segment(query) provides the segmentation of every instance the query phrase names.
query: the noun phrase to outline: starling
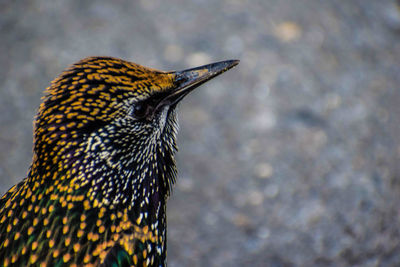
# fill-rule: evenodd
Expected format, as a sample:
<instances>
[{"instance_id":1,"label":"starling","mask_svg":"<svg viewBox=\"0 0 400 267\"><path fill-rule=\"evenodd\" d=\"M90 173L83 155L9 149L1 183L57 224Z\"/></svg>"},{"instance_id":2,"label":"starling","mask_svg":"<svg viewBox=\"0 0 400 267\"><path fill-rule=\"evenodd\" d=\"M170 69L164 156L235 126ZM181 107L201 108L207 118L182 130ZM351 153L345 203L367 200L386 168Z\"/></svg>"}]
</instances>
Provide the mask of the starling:
<instances>
[{"instance_id":1,"label":"starling","mask_svg":"<svg viewBox=\"0 0 400 267\"><path fill-rule=\"evenodd\" d=\"M25 179L10 189L0 200L0 266L166 266L166 202L176 178L175 154L177 129L176 108L178 102L195 88L238 64L239 60L228 60L182 71L163 72L119 59L108 57L92 57L81 60L65 71L51 83L41 104L34 125L34 150L32 163Z\"/></svg>"}]
</instances>

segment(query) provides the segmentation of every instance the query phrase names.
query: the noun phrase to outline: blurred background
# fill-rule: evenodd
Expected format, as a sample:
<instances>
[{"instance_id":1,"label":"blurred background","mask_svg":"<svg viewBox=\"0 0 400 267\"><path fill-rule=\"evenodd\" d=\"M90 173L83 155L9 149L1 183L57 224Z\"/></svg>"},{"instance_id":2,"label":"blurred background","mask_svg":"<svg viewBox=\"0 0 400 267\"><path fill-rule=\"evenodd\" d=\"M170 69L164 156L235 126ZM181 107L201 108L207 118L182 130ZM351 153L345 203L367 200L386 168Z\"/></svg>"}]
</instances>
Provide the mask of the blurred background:
<instances>
[{"instance_id":1,"label":"blurred background","mask_svg":"<svg viewBox=\"0 0 400 267\"><path fill-rule=\"evenodd\" d=\"M316 0L214 0L68 1L0 1L0 192L4 193L8 188L25 177L32 157L32 123L45 87L66 67L84 57L99 55L114 56L163 70L182 69L225 59L241 59L239 66L201 87L180 104L180 123L178 163L179 177L168 206L168 266L400 266L400 14L393 0L320 1Z\"/></svg>"}]
</instances>

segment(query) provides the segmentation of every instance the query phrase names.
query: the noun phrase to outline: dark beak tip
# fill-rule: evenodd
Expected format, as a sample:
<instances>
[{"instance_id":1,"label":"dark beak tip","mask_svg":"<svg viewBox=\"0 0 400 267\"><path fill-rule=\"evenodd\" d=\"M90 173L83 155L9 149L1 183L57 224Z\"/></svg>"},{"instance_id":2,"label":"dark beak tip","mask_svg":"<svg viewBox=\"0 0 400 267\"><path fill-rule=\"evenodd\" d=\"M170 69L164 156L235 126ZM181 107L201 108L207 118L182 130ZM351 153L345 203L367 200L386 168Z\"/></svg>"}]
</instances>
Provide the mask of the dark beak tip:
<instances>
[{"instance_id":1,"label":"dark beak tip","mask_svg":"<svg viewBox=\"0 0 400 267\"><path fill-rule=\"evenodd\" d=\"M240 60L236 59L232 59L234 60L228 60L229 65L233 67L234 66L238 65L240 62Z\"/></svg>"},{"instance_id":2,"label":"dark beak tip","mask_svg":"<svg viewBox=\"0 0 400 267\"><path fill-rule=\"evenodd\" d=\"M207 76L210 78L212 78L221 74L229 70L239 64L240 61L235 59L236 60L229 60L217 62L202 66L197 68L197 69L204 70L208 70L206 71L209 72L204 75Z\"/></svg>"},{"instance_id":3,"label":"dark beak tip","mask_svg":"<svg viewBox=\"0 0 400 267\"><path fill-rule=\"evenodd\" d=\"M213 69L217 72L221 71L223 72L232 68L239 64L240 60L235 59L233 60L228 60L215 63L210 64L211 68L209 69L213 70Z\"/></svg>"},{"instance_id":4,"label":"dark beak tip","mask_svg":"<svg viewBox=\"0 0 400 267\"><path fill-rule=\"evenodd\" d=\"M226 63L226 68L225 66L224 71L228 70L234 67L239 64L240 60L238 60L234 59L236 60L231 60L225 61Z\"/></svg>"}]
</instances>

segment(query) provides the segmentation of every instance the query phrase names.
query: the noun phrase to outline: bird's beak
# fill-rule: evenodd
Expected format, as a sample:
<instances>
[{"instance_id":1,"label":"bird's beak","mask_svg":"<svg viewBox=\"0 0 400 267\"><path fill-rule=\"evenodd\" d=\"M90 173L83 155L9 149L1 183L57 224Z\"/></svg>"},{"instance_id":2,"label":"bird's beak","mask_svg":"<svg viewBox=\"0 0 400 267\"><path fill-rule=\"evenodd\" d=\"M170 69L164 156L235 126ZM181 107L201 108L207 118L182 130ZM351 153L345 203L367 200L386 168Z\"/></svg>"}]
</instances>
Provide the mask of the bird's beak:
<instances>
[{"instance_id":1,"label":"bird's beak","mask_svg":"<svg viewBox=\"0 0 400 267\"><path fill-rule=\"evenodd\" d=\"M174 86L165 98L161 102L160 104L165 105L172 105L176 104L186 96L190 92L202 84L215 77L232 68L238 64L240 60L227 60L206 65L181 71L177 71L170 73L175 75Z\"/></svg>"}]
</instances>

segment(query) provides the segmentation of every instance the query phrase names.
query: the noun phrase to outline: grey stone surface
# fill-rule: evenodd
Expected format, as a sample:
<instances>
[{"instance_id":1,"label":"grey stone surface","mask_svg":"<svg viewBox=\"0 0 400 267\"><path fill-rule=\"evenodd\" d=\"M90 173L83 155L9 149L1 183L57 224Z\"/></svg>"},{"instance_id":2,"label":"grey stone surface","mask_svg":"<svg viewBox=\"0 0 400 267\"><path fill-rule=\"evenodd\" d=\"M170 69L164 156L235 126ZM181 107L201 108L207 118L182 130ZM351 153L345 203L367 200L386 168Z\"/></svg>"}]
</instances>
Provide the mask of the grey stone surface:
<instances>
[{"instance_id":1,"label":"grey stone surface","mask_svg":"<svg viewBox=\"0 0 400 267\"><path fill-rule=\"evenodd\" d=\"M400 17L391 0L319 1L315 0L196 0L89 1L0 1L0 189L2 193L25 176L30 163L32 144L32 123L44 88L68 65L86 56L101 55L115 56L160 69L180 69L220 60L234 58L242 59L239 66L200 88L181 104L178 164L180 169L178 181L168 207L168 259L171 266L400 266Z\"/></svg>"}]
</instances>

